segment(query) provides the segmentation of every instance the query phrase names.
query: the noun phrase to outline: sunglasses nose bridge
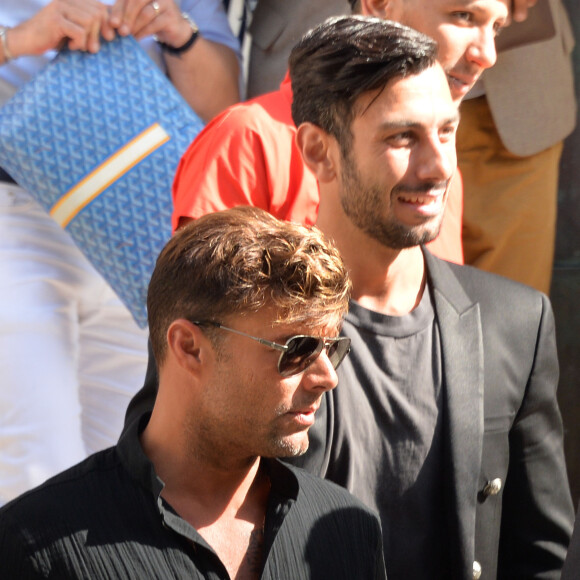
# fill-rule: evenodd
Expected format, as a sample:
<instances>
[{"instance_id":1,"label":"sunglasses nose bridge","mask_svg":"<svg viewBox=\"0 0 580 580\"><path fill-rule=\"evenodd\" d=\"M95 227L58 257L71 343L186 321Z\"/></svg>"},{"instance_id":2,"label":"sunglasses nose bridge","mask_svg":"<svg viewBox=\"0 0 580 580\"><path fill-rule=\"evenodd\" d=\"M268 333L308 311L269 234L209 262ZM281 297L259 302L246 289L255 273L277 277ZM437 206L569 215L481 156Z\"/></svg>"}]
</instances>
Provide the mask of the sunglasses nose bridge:
<instances>
[{"instance_id":1,"label":"sunglasses nose bridge","mask_svg":"<svg viewBox=\"0 0 580 580\"><path fill-rule=\"evenodd\" d=\"M308 363L305 368L315 363L321 356L324 353L327 363L335 372L350 350L350 341L341 338L335 339L322 339L321 337L316 349L308 358ZM348 343L348 346L342 346Z\"/></svg>"}]
</instances>

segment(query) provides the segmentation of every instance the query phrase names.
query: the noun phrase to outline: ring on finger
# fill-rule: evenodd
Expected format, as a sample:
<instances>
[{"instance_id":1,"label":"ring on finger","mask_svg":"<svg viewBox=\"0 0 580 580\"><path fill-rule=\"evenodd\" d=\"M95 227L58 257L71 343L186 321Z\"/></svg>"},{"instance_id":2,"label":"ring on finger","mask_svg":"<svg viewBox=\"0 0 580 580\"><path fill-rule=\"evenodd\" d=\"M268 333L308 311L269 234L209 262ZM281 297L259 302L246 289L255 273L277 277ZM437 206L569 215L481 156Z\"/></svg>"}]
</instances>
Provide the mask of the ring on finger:
<instances>
[{"instance_id":1,"label":"ring on finger","mask_svg":"<svg viewBox=\"0 0 580 580\"><path fill-rule=\"evenodd\" d=\"M158 2L157 1L153 1L151 4L151 6L155 12L156 17L160 12L160 6Z\"/></svg>"}]
</instances>

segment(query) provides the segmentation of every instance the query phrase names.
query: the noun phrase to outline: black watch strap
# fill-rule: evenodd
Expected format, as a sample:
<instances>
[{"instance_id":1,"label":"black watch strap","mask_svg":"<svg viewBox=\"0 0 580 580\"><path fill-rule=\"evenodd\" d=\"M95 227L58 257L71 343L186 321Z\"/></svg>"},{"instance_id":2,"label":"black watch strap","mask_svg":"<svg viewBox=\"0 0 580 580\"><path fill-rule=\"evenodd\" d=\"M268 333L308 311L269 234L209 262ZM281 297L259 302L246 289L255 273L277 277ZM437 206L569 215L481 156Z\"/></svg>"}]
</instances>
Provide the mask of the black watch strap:
<instances>
[{"instance_id":1,"label":"black watch strap","mask_svg":"<svg viewBox=\"0 0 580 580\"><path fill-rule=\"evenodd\" d=\"M181 54L185 52L191 48L198 38L200 33L198 28L194 21L186 14L184 12L182 15L185 20L190 24L192 31L190 38L182 45L178 47L174 47L160 41L158 43L161 49L168 54L177 55Z\"/></svg>"}]
</instances>

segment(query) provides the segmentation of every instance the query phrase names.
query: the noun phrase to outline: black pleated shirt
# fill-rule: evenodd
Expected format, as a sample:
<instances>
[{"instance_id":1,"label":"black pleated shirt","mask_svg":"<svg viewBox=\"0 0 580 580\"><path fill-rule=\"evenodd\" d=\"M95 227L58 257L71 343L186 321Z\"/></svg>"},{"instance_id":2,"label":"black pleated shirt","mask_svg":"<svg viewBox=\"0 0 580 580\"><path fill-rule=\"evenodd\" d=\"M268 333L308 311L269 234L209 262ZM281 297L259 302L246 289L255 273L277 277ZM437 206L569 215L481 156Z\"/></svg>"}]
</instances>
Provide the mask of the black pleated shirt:
<instances>
[{"instance_id":1,"label":"black pleated shirt","mask_svg":"<svg viewBox=\"0 0 580 580\"><path fill-rule=\"evenodd\" d=\"M164 487L139 443L139 433L146 423L148 416L142 416L124 434L117 445L92 456L0 509L0 577L4 580L24 580L36 578L75 579L229 579L228 573L215 552L193 527L180 517L160 495ZM375 514L343 489L273 459L262 459L272 482L265 523L264 562L261 578L274 580L333 579L385 579L380 524Z\"/></svg>"}]
</instances>

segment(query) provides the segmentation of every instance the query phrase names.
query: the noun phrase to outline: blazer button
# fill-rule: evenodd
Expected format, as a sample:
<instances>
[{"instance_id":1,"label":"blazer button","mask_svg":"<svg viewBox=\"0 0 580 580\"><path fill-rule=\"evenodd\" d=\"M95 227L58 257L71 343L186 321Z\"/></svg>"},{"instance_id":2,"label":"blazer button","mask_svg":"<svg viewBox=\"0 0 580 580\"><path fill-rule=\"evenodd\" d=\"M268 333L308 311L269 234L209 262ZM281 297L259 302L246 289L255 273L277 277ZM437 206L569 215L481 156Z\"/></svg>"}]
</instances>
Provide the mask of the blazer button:
<instances>
[{"instance_id":1,"label":"blazer button","mask_svg":"<svg viewBox=\"0 0 580 580\"><path fill-rule=\"evenodd\" d=\"M496 478L487 482L482 491L485 497L497 495L500 491L502 486L502 481L500 478Z\"/></svg>"},{"instance_id":2,"label":"blazer button","mask_svg":"<svg viewBox=\"0 0 580 580\"><path fill-rule=\"evenodd\" d=\"M482 568L479 562L474 560L473 565L473 580L479 580L481 576L482 572Z\"/></svg>"}]
</instances>

